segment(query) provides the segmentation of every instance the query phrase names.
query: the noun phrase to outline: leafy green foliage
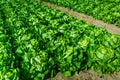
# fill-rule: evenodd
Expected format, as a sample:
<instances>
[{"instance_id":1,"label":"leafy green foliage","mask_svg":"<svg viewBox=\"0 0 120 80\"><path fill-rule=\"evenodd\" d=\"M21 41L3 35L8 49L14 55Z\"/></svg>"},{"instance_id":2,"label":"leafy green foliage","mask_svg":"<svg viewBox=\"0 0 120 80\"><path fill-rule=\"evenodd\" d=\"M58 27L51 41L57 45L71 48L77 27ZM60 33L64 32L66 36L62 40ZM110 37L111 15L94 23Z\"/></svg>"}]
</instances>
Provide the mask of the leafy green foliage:
<instances>
[{"instance_id":1,"label":"leafy green foliage","mask_svg":"<svg viewBox=\"0 0 120 80\"><path fill-rule=\"evenodd\" d=\"M6 29L4 29L4 23L2 19L2 15L0 15L0 80L19 80L19 76L18 78L19 74L19 69L18 68L14 68L14 63L15 57L13 52L12 51L12 46L9 40L10 40L6 32Z\"/></svg>"},{"instance_id":2,"label":"leafy green foliage","mask_svg":"<svg viewBox=\"0 0 120 80\"><path fill-rule=\"evenodd\" d=\"M119 52L120 54L120 35L114 35L106 32L106 30L102 28L96 28L92 25L87 24L83 21L78 19L76 19L61 12L46 7L40 3L38 3L33 0L29 1L30 0L6 0L8 1L2 0L0 3L1 10L0 15L0 70L0 79L3 80L37 80L43 80L47 78L53 77L58 71L60 71L66 76L70 76L76 74L78 74L78 71L85 69L92 69L96 71L98 71L98 73L111 73L115 71L119 71L120 69L120 65L119 61L120 57Z\"/></svg>"},{"instance_id":3,"label":"leafy green foliage","mask_svg":"<svg viewBox=\"0 0 120 80\"><path fill-rule=\"evenodd\" d=\"M116 25L120 27L120 20L119 22L120 18L120 1L118 0L112 0L106 1L108 0L103 0L99 1L101 0L96 0L92 1L92 0L91 1L87 0L43 0L46 1L51 2L58 5L62 6L67 7L76 11L80 12L93 16L94 18L102 20L108 23L116 24Z\"/></svg>"}]
</instances>

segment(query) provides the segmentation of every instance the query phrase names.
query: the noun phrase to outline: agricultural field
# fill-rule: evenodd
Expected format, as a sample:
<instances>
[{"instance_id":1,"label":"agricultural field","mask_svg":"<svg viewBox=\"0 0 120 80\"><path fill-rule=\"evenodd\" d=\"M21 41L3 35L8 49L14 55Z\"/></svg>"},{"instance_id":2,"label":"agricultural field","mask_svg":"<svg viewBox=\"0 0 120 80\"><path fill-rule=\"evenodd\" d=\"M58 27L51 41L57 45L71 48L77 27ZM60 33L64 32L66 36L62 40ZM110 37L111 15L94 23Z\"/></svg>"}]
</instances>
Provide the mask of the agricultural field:
<instances>
[{"instance_id":1,"label":"agricultural field","mask_svg":"<svg viewBox=\"0 0 120 80\"><path fill-rule=\"evenodd\" d=\"M90 69L94 71L98 74L102 74L104 73L109 74L120 71L120 35L112 34L107 32L106 29L102 28L96 28L91 24L86 24L85 21L69 16L64 13L54 9L52 9L34 0L4 0L0 1L0 80L43 80L54 77L59 71L63 74L61 75L67 76L78 75L78 72L82 70L88 70Z\"/></svg>"},{"instance_id":2,"label":"agricultural field","mask_svg":"<svg viewBox=\"0 0 120 80\"><path fill-rule=\"evenodd\" d=\"M119 28L120 26L120 0L108 0L110 1L106 0L43 0L49 2L62 6L72 9L78 12L84 13L88 15L90 15L97 19L103 20L104 22L109 23L116 24Z\"/></svg>"}]
</instances>

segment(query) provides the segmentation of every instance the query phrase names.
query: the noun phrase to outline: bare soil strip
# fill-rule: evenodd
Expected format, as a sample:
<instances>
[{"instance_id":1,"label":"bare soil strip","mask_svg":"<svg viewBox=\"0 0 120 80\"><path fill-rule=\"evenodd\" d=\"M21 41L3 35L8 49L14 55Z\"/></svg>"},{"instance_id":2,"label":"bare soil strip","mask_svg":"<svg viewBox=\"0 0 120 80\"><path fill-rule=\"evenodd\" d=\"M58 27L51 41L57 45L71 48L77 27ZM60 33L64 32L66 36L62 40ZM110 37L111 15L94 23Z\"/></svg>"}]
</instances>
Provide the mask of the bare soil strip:
<instances>
[{"instance_id":1,"label":"bare soil strip","mask_svg":"<svg viewBox=\"0 0 120 80\"><path fill-rule=\"evenodd\" d=\"M80 71L78 75L74 75L70 77L65 77L60 73L62 72L57 73L57 74L54 78L48 79L45 80L120 80L120 72L115 73L111 74L107 74L99 75L94 72L95 71L88 70L86 71Z\"/></svg>"},{"instance_id":2,"label":"bare soil strip","mask_svg":"<svg viewBox=\"0 0 120 80\"><path fill-rule=\"evenodd\" d=\"M85 15L85 14L74 11L67 8L56 5L48 2L41 1L43 4L54 9L56 9L61 11L67 14L76 18L78 18L82 20L86 21L86 23L95 25L95 27L102 27L106 28L106 29L109 33L116 34L120 34L120 28L113 24L109 24L102 22L104 21L94 19L92 16Z\"/></svg>"}]
</instances>

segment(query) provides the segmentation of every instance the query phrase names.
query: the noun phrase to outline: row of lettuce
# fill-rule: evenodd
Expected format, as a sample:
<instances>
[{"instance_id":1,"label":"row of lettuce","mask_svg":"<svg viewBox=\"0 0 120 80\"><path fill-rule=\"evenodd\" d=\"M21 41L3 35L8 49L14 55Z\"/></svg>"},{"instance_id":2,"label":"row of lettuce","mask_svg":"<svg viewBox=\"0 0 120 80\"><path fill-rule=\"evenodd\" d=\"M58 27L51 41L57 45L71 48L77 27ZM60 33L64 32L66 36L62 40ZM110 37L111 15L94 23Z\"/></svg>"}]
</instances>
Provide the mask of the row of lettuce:
<instances>
[{"instance_id":1,"label":"row of lettuce","mask_svg":"<svg viewBox=\"0 0 120 80\"><path fill-rule=\"evenodd\" d=\"M59 71L63 73L63 75L68 76L70 76L78 73L80 70L91 69L101 74L104 73L111 73L120 70L120 35L116 35L108 33L105 29L101 28L94 28L94 26L89 24L86 24L84 21L77 19L74 18L56 10L48 8L40 3L38 3L33 0L4 0L0 1L0 80L43 80L47 78L50 78L57 74Z\"/></svg>"},{"instance_id":2,"label":"row of lettuce","mask_svg":"<svg viewBox=\"0 0 120 80\"><path fill-rule=\"evenodd\" d=\"M120 1L118 0L108 0L110 1L106 0L43 0L49 2L62 6L72 9L78 12L80 12L93 16L94 18L102 20L107 23L111 23L117 25L119 28L120 26Z\"/></svg>"}]
</instances>

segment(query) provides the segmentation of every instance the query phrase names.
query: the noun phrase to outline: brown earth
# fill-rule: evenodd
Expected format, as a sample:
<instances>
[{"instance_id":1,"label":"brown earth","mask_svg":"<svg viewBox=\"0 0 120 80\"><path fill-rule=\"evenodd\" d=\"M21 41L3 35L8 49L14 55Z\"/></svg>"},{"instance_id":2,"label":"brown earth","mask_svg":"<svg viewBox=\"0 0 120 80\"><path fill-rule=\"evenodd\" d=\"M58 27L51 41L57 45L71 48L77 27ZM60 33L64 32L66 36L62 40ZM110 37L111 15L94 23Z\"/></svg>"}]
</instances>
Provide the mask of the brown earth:
<instances>
[{"instance_id":1,"label":"brown earth","mask_svg":"<svg viewBox=\"0 0 120 80\"><path fill-rule=\"evenodd\" d=\"M43 0L37 0L43 3L45 5L54 9L56 9L66 13L67 14L72 16L76 18L80 18L82 20L86 21L86 23L95 25L95 27L102 27L106 28L106 29L109 33L116 34L120 34L120 27L119 29L116 25L112 24L108 24L103 22L104 21L94 19L93 17L86 15L85 14L76 12L67 8L61 7L62 6L57 6L57 5L42 1ZM120 72L115 72L111 74L105 74L99 75L94 72L95 71L90 70L86 70L84 71L80 71L78 75L74 75L70 77L65 77L60 73L62 72L56 73L58 74L54 77L50 79L46 79L49 80L120 80Z\"/></svg>"},{"instance_id":2,"label":"brown earth","mask_svg":"<svg viewBox=\"0 0 120 80\"><path fill-rule=\"evenodd\" d=\"M115 73L111 74L107 74L99 75L95 73L95 72L91 70L86 70L88 71L80 71L78 75L76 75L78 76L74 75L70 77L65 77L59 72L54 78L48 79L46 80L120 80L120 72Z\"/></svg>"},{"instance_id":3,"label":"brown earth","mask_svg":"<svg viewBox=\"0 0 120 80\"><path fill-rule=\"evenodd\" d=\"M67 8L59 6L56 5L48 2L44 2L43 0L37 0L40 1L45 5L54 9L60 10L61 11L67 14L76 18L78 18L82 20L86 21L86 23L95 25L95 27L102 27L106 28L106 29L109 33L116 34L120 34L120 28L114 24L109 24L105 23L101 20L97 20L95 19L91 16L86 15L82 13L77 12Z\"/></svg>"}]
</instances>

